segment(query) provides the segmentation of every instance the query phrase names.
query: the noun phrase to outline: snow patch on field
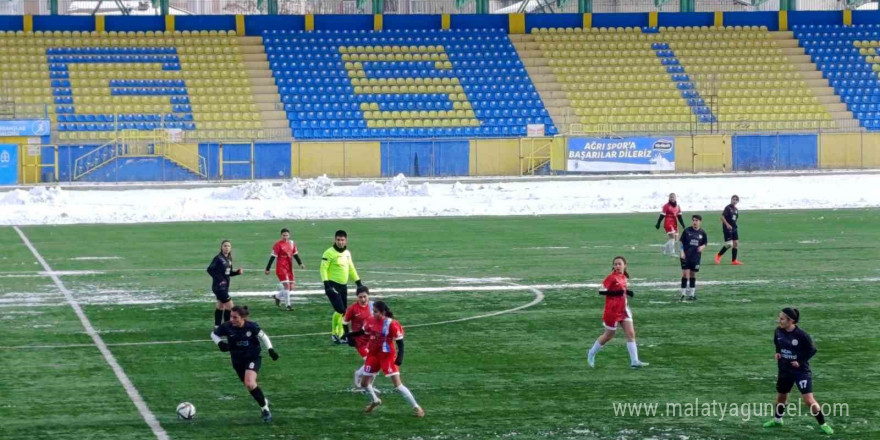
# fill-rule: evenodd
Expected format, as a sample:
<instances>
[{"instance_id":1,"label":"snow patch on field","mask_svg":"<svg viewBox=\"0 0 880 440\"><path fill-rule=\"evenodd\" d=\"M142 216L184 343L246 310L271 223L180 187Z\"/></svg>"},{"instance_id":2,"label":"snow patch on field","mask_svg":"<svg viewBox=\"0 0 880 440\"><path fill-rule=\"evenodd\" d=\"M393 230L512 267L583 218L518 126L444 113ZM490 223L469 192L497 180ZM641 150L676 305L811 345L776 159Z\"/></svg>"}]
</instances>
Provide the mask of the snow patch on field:
<instances>
[{"instance_id":1,"label":"snow patch on field","mask_svg":"<svg viewBox=\"0 0 880 440\"><path fill-rule=\"evenodd\" d=\"M316 219L463 216L489 215L493 216L657 212L670 192L676 192L685 212L720 211L729 201L730 194L737 193L741 198L740 209L822 209L880 207L880 174L815 174L802 175L689 177L619 178L600 180L560 180L538 181L524 179L501 183L465 183L443 180L413 185L402 175L386 181L365 182L358 186L339 186L331 178L293 179L280 185L267 182L252 182L228 188L214 188L111 190L73 190L39 187L28 190L16 190L0 195L0 225L72 224L79 223L120 223L289 219Z\"/></svg>"}]
</instances>

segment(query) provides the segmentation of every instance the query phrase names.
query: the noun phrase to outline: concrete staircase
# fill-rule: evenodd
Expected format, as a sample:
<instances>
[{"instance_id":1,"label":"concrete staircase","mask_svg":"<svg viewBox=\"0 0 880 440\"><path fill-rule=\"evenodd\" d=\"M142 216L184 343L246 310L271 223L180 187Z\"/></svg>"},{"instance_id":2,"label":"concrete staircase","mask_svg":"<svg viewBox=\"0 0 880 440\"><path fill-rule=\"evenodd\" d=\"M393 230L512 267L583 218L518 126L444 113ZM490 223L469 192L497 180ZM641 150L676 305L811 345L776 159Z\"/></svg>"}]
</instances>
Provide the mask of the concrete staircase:
<instances>
[{"instance_id":1,"label":"concrete staircase","mask_svg":"<svg viewBox=\"0 0 880 440\"><path fill-rule=\"evenodd\" d=\"M292 136L287 115L283 108L280 95L273 76L262 41L262 37L239 37L239 43L244 59L244 64L251 82L255 102L260 113L266 139L290 140Z\"/></svg>"},{"instance_id":2,"label":"concrete staircase","mask_svg":"<svg viewBox=\"0 0 880 440\"><path fill-rule=\"evenodd\" d=\"M534 35L528 34L514 34L509 37L523 62L524 66L559 132L563 134L568 134L572 123L580 123L580 118L574 114L566 94L562 89L561 84L557 82L556 77L553 71L535 39Z\"/></svg>"},{"instance_id":3,"label":"concrete staircase","mask_svg":"<svg viewBox=\"0 0 880 440\"><path fill-rule=\"evenodd\" d=\"M859 129L859 124L847 107L822 75L822 73L812 61L810 57L798 43L791 31L780 31L778 32L771 32L771 36L784 55L788 57L807 84L816 95L820 103L824 105L832 117L838 128L852 130Z\"/></svg>"}]
</instances>

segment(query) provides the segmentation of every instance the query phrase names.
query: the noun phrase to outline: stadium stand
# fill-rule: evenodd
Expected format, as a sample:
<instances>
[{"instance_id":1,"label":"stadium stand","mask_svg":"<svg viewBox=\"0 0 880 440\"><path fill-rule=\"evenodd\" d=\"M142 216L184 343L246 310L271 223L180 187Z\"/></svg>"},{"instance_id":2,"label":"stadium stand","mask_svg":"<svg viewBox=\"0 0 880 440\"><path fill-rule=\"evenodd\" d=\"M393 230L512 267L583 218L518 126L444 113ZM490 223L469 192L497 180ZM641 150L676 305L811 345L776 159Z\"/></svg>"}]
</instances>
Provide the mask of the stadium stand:
<instances>
[{"instance_id":1,"label":"stadium stand","mask_svg":"<svg viewBox=\"0 0 880 440\"><path fill-rule=\"evenodd\" d=\"M803 25L794 28L794 33L800 44L815 63L833 88L856 118L861 126L873 131L880 130L880 82L877 77L880 70L880 57L877 53L877 49L880 45L880 26L873 24L858 26L826 25Z\"/></svg>"},{"instance_id":2,"label":"stadium stand","mask_svg":"<svg viewBox=\"0 0 880 440\"><path fill-rule=\"evenodd\" d=\"M304 32L264 31L264 44L295 139L334 139L484 137L526 136L527 124L542 124L547 135L555 135L557 131L507 35L499 30L477 29L456 31L425 30L405 31L326 31Z\"/></svg>"}]
</instances>

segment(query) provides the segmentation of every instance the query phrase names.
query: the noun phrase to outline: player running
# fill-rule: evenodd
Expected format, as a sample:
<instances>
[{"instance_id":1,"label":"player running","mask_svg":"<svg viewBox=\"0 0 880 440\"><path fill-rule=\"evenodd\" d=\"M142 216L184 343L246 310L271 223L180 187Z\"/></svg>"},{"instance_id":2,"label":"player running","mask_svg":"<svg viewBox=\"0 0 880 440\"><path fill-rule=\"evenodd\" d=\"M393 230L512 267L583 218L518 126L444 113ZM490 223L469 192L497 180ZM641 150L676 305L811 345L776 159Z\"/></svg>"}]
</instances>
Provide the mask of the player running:
<instances>
[{"instance_id":1,"label":"player running","mask_svg":"<svg viewBox=\"0 0 880 440\"><path fill-rule=\"evenodd\" d=\"M306 269L298 255L296 243L290 239L290 230L284 227L281 231L281 239L274 244L272 248L272 253L265 269L265 275L269 275L272 264L277 258L276 269L276 274L280 283L280 291L273 295L276 306L280 307L282 298L286 303L286 308L288 311L292 310L291 303L291 292L295 286L295 277L293 269L293 260L295 259L300 269Z\"/></svg>"},{"instance_id":2,"label":"player running","mask_svg":"<svg viewBox=\"0 0 880 440\"><path fill-rule=\"evenodd\" d=\"M732 248L732 265L743 265L737 258L738 250L738 228L737 224L738 216L738 210L736 207L740 198L736 195L732 195L730 204L726 206L721 216L722 224L722 228L724 236L724 244L715 257L715 265L720 264L722 256L728 249Z\"/></svg>"},{"instance_id":3,"label":"player running","mask_svg":"<svg viewBox=\"0 0 880 440\"><path fill-rule=\"evenodd\" d=\"M664 255L676 256L675 243L678 238L677 224L676 219L684 229L685 225L681 213L681 209L677 204L676 193L670 193L667 204L663 205L660 215L655 226L656 229L659 229L662 221L668 239L665 245L662 247L661 252Z\"/></svg>"},{"instance_id":4,"label":"player running","mask_svg":"<svg viewBox=\"0 0 880 440\"><path fill-rule=\"evenodd\" d=\"M362 331L369 337L368 350L361 382L361 387L365 389L370 398L370 402L363 411L368 414L382 404L372 384L376 375L380 371L391 380L394 386L413 408L415 417L424 417L425 412L418 404L410 391L401 381L399 368L402 364L404 356L404 333L401 324L394 317L389 307L383 301L378 301L373 304L373 314L366 322Z\"/></svg>"},{"instance_id":5,"label":"player running","mask_svg":"<svg viewBox=\"0 0 880 440\"><path fill-rule=\"evenodd\" d=\"M265 346L273 361L277 361L279 356L273 347L269 338L257 323L248 320L249 312L247 306L236 306L232 308L231 320L224 323L211 333L211 339L219 348L221 352L229 352L231 357L232 365L239 378L260 407L263 420L267 422L272 420L269 404L257 382L257 378L261 365L261 347Z\"/></svg>"},{"instance_id":6,"label":"player running","mask_svg":"<svg viewBox=\"0 0 880 440\"><path fill-rule=\"evenodd\" d=\"M682 272L681 279L681 292L680 301L688 300L692 301L696 301L696 275L700 268L700 263L702 252L705 248L708 242L708 238L705 232L701 227L702 217L699 215L692 215L692 225L683 231L681 239L682 247L680 259Z\"/></svg>"},{"instance_id":7,"label":"player running","mask_svg":"<svg viewBox=\"0 0 880 440\"><path fill-rule=\"evenodd\" d=\"M357 302L349 307L346 311L343 318L343 326L345 330L345 338L350 346L355 347L359 356L365 361L367 359L369 339L362 331L367 320L372 316L373 306L373 302L369 300L369 289L365 286L361 286L357 288ZM363 363L354 373L354 380L355 388L360 389L364 370ZM349 328L353 332L349 333ZM353 333L358 335L353 337Z\"/></svg>"},{"instance_id":8,"label":"player running","mask_svg":"<svg viewBox=\"0 0 880 440\"><path fill-rule=\"evenodd\" d=\"M215 256L207 269L208 274L212 277L212 292L214 293L216 300L214 315L214 328L217 328L222 323L230 320L230 314L234 305L229 294L230 277L243 274L243 269L233 269L232 245L228 239L221 242L220 252Z\"/></svg>"},{"instance_id":9,"label":"player running","mask_svg":"<svg viewBox=\"0 0 880 440\"><path fill-rule=\"evenodd\" d=\"M650 363L639 361L632 314L628 306L627 296L633 296L633 291L626 289L629 275L626 269L627 265L626 259L620 255L613 259L613 269L603 282L604 290L600 290L600 294L605 295L605 307L603 315L604 331L587 352L588 362L591 368L595 366L595 356L616 334L618 323L622 323L625 333L627 350L631 360L631 367L637 369L648 365Z\"/></svg>"},{"instance_id":10,"label":"player running","mask_svg":"<svg viewBox=\"0 0 880 440\"><path fill-rule=\"evenodd\" d=\"M347 284L351 279L355 280L356 286L361 288L362 284L357 272L350 253L347 247L347 234L343 229L335 232L335 244L323 253L320 268L320 275L324 286L325 292L334 310L331 325L331 340L337 344L347 343L344 336L343 317L347 308Z\"/></svg>"},{"instance_id":11,"label":"player running","mask_svg":"<svg viewBox=\"0 0 880 440\"><path fill-rule=\"evenodd\" d=\"M796 385L804 400L810 406L810 412L817 420L822 431L829 436L835 432L825 421L824 415L819 404L815 399L812 392L812 375L808 361L814 356L817 350L810 336L797 326L799 319L799 309L786 307L782 310L778 317L778 327L775 331L774 340L776 351L775 355L778 365L778 375L776 384L777 396L776 403L775 418L762 425L766 428L778 427L783 425L783 417L789 392Z\"/></svg>"}]
</instances>

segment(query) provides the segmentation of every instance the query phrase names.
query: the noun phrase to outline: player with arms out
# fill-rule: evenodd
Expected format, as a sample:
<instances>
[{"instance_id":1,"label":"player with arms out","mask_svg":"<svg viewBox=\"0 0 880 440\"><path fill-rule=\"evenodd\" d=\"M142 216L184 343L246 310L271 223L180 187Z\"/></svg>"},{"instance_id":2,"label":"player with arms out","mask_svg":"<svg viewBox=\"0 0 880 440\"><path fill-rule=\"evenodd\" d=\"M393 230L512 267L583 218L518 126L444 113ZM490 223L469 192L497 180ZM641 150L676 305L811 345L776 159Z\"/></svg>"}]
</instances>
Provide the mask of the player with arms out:
<instances>
[{"instance_id":1,"label":"player with arms out","mask_svg":"<svg viewBox=\"0 0 880 440\"><path fill-rule=\"evenodd\" d=\"M632 368L636 369L650 365L639 360L636 342L632 313L628 306L627 296L633 296L633 292L627 289L629 275L626 269L627 265L626 259L620 255L613 259L612 266L612 271L603 282L603 290L600 290L600 294L605 295L605 307L603 315L604 332L595 342L591 349L587 353L588 362L591 368L595 366L595 356L616 334L618 322L622 324L625 333L627 350L630 356Z\"/></svg>"},{"instance_id":2,"label":"player with arms out","mask_svg":"<svg viewBox=\"0 0 880 440\"><path fill-rule=\"evenodd\" d=\"M399 369L403 362L404 354L404 333L401 324L396 320L387 304L381 301L373 303L373 314L366 322L364 327L361 331L369 337L367 357L364 364L364 369L361 387L365 389L370 399L370 403L365 407L364 412L369 414L382 404L373 386L374 377L380 371L391 380L394 386L413 408L415 417L424 417L425 412L418 404L410 391L401 381ZM356 336L359 332L353 332L351 336Z\"/></svg>"},{"instance_id":3,"label":"player with arms out","mask_svg":"<svg viewBox=\"0 0 880 440\"><path fill-rule=\"evenodd\" d=\"M669 194L668 203L663 206L659 217L655 226L656 229L659 229L662 221L668 240L661 250L663 255L676 256L675 243L678 239L677 222L681 224L683 229L685 226L681 213L681 209L677 204L676 193Z\"/></svg>"},{"instance_id":4,"label":"player with arms out","mask_svg":"<svg viewBox=\"0 0 880 440\"><path fill-rule=\"evenodd\" d=\"M343 325L346 330L345 338L350 346L354 347L361 358L366 361L368 353L369 338L364 334L363 329L367 320L372 316L373 306L373 302L369 300L369 290L367 286L361 286L357 288L357 299L356 303L348 307L343 317ZM364 369L363 363L354 373L354 380L355 388L361 389L361 385ZM351 333L348 332L350 327Z\"/></svg>"},{"instance_id":5,"label":"player with arms out","mask_svg":"<svg viewBox=\"0 0 880 440\"><path fill-rule=\"evenodd\" d=\"M277 361L279 356L273 347L269 338L257 323L248 320L249 312L246 306L233 306L230 321L224 323L211 333L211 340L219 346L220 351L230 353L233 368L246 388L261 408L261 413L264 421L268 422L272 420L269 404L257 382L257 376L261 366L261 347L265 346L273 361Z\"/></svg>"},{"instance_id":6,"label":"player with arms out","mask_svg":"<svg viewBox=\"0 0 880 440\"><path fill-rule=\"evenodd\" d=\"M680 257L682 273L681 278L681 292L680 301L688 300L692 301L696 301L696 274L699 272L702 252L705 248L708 242L708 238L705 232L701 227L702 217L699 215L692 215L692 225L684 230L681 238L682 248Z\"/></svg>"},{"instance_id":7,"label":"player with arms out","mask_svg":"<svg viewBox=\"0 0 880 440\"><path fill-rule=\"evenodd\" d=\"M265 269L265 275L269 275L272 264L276 261L276 274L280 283L281 290L273 296L276 306L280 307L282 298L286 303L286 308L288 311L292 310L290 297L291 293L295 286L295 277L293 269L293 260L295 259L300 269L306 269L298 254L296 243L290 239L290 233L289 229L285 228L281 230L281 239L274 244L272 248L272 253Z\"/></svg>"},{"instance_id":8,"label":"player with arms out","mask_svg":"<svg viewBox=\"0 0 880 440\"><path fill-rule=\"evenodd\" d=\"M324 286L325 292L334 310L331 325L331 340L337 344L347 343L344 337L345 331L342 320L347 308L347 283L353 279L358 287L363 286L355 268L350 252L347 248L347 233L343 230L338 230L335 234L334 245L326 250L322 256L320 268L320 275Z\"/></svg>"},{"instance_id":9,"label":"player with arms out","mask_svg":"<svg viewBox=\"0 0 880 440\"><path fill-rule=\"evenodd\" d=\"M222 240L221 245L220 252L215 256L207 269L208 274L212 277L212 292L214 293L216 300L214 315L214 327L217 328L222 323L230 320L230 314L234 304L229 294L230 282L230 278L242 274L243 270L240 268L236 270L233 266L232 246L230 240Z\"/></svg>"},{"instance_id":10,"label":"player with arms out","mask_svg":"<svg viewBox=\"0 0 880 440\"><path fill-rule=\"evenodd\" d=\"M726 206L721 216L722 224L722 228L724 236L724 244L715 257L715 265L720 264L722 256L727 250L732 248L731 260L731 265L743 265L738 259L738 228L737 224L739 211L736 207L740 198L736 195L732 195L730 204Z\"/></svg>"},{"instance_id":11,"label":"player with arms out","mask_svg":"<svg viewBox=\"0 0 880 440\"><path fill-rule=\"evenodd\" d=\"M774 334L774 342L776 350L775 356L778 366L778 374L776 386L777 393L775 418L765 423L764 428L771 428L783 425L783 417L789 392L796 385L804 400L810 406L810 413L816 418L821 430L827 435L831 435L835 432L826 422L820 405L813 396L812 387L812 374L810 369L809 360L816 354L817 350L809 334L797 326L799 319L799 309L786 307L780 313L777 320L778 326Z\"/></svg>"}]
</instances>

